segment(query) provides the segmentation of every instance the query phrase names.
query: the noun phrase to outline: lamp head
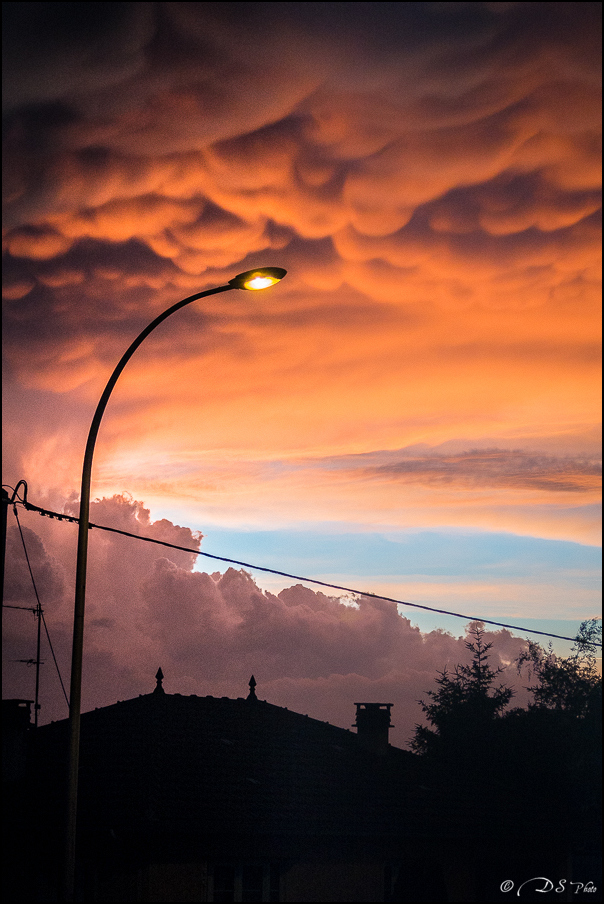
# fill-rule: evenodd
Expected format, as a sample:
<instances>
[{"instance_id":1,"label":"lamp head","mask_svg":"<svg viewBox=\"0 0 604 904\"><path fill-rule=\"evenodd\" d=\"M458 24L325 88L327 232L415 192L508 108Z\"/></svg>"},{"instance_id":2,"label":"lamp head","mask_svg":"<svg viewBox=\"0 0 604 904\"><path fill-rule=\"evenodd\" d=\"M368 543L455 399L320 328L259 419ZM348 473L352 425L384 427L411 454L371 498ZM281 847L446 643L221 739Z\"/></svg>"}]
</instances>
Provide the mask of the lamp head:
<instances>
[{"instance_id":1,"label":"lamp head","mask_svg":"<svg viewBox=\"0 0 604 904\"><path fill-rule=\"evenodd\" d=\"M256 269L244 272L229 280L229 285L235 288L253 290L260 290L271 286L278 282L285 276L287 271L281 268L273 268L269 267Z\"/></svg>"}]
</instances>

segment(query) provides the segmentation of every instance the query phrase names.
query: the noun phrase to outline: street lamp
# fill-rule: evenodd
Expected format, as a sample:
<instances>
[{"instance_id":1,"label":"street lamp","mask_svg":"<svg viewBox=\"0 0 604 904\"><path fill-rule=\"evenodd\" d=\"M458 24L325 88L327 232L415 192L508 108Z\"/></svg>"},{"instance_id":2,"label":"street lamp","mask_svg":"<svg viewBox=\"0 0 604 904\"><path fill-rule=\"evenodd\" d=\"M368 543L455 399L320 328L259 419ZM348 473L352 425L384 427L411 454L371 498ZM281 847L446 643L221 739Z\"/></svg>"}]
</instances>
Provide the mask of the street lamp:
<instances>
[{"instance_id":1,"label":"street lamp","mask_svg":"<svg viewBox=\"0 0 604 904\"><path fill-rule=\"evenodd\" d=\"M162 322L179 309L200 298L233 289L260 290L272 286L283 278L287 271L281 268L260 268L242 273L229 280L228 284L198 293L179 301L161 314L141 332L124 354L112 373L98 404L90 428L83 463L80 504L77 557L74 617L69 711L68 802L64 883L65 900L70 901L74 900L75 880L75 856L79 755L83 638L91 477L94 448L101 420L111 393L126 364L147 336Z\"/></svg>"}]
</instances>

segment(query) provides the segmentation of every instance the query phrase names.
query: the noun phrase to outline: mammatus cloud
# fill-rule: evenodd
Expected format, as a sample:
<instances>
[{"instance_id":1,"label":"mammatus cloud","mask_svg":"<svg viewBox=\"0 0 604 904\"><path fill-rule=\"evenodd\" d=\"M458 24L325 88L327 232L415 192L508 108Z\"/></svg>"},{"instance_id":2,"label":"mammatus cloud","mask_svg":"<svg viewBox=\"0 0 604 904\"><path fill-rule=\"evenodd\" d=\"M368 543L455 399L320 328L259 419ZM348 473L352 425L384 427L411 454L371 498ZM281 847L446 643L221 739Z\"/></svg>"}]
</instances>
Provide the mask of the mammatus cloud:
<instances>
[{"instance_id":1,"label":"mammatus cloud","mask_svg":"<svg viewBox=\"0 0 604 904\"><path fill-rule=\"evenodd\" d=\"M213 296L182 310L148 338L121 376L104 417L95 458L93 492L108 497L128 491L183 523L275 526L329 522L414 529L461 527L599 543L596 465L600 415L601 155L601 7L594 3L352 4L90 3L73 8L68 4L6 4L4 26L4 303L5 481L27 478L35 495L63 500L76 490L89 421L106 380L129 343L162 309L193 292L223 284L239 271L266 264L286 267L288 278L268 293L234 292Z\"/></svg>"},{"instance_id":2,"label":"mammatus cloud","mask_svg":"<svg viewBox=\"0 0 604 904\"><path fill-rule=\"evenodd\" d=\"M166 676L165 689L171 693L245 696L250 675L256 675L261 698L348 727L354 714L353 701L394 702L396 717L392 740L404 747L421 715L416 702L433 683L437 670L467 659L462 639L439 631L423 634L387 602L360 596L353 607L298 583L275 594L261 590L247 572L230 568L223 574L192 571L192 555L112 534L92 531L91 538L86 621L84 684L84 710L150 691L158 664ZM27 547L63 679L68 684L75 526L36 518L35 531L25 526ZM166 520L151 522L148 510L132 499L115 497L94 502L90 520L182 545L197 546L200 538ZM32 697L32 672L14 660L35 657L35 626L26 612L5 610L5 695ZM31 605L32 592L12 527L7 564L7 597L16 605ZM43 721L66 716L65 705L46 645L41 696ZM508 668L507 678L518 684L512 663L525 642L504 629L488 635L494 642L493 664Z\"/></svg>"},{"instance_id":3,"label":"mammatus cloud","mask_svg":"<svg viewBox=\"0 0 604 904\"><path fill-rule=\"evenodd\" d=\"M342 279L351 279L355 270L345 264L365 253L373 257L381 239L394 236L376 251L396 266L426 269L447 250L445 268L467 280L463 236L475 233L470 254L484 260L484 268L505 270L551 253L537 247L544 242L554 255L582 235L548 235L575 226L599 208L597 50L589 27L593 4L558 4L547 29L535 5L524 15L518 9L496 14L483 4L473 17L461 9L451 13L425 7L420 30L416 10L399 9L392 43L385 47L381 25L386 9L356 11L364 31L347 28L347 11L325 13L338 19L338 41L324 39L322 19L258 4L242 20L219 6L176 4L125 4L86 35L65 27L62 11L30 10L27 23L15 19L7 60L9 178L16 181L8 195L6 246L13 257L40 262L58 258L83 239L117 243L136 238L187 276L231 265L256 251L287 246L293 234L305 239L332 238L344 263ZM44 41L44 54L24 54L50 29L56 31L58 42ZM45 78L30 79L22 61L33 56ZM504 253L488 236L516 235ZM528 43L525 32L533 16L542 20ZM257 56L259 40L273 52Z\"/></svg>"}]
</instances>

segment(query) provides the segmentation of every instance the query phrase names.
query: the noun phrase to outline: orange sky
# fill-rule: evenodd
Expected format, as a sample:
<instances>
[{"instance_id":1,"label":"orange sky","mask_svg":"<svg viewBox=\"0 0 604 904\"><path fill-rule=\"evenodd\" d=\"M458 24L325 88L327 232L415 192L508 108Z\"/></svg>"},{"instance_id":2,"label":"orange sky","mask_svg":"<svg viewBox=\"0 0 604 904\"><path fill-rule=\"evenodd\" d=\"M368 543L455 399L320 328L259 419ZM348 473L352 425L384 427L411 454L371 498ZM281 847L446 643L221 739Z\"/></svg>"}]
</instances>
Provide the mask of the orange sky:
<instances>
[{"instance_id":1,"label":"orange sky","mask_svg":"<svg viewBox=\"0 0 604 904\"><path fill-rule=\"evenodd\" d=\"M4 482L27 478L32 498L62 503L76 492L90 414L115 363L138 332L169 304L258 265L286 267L283 283L260 293L234 292L201 299L161 326L130 362L109 404L97 446L92 495L130 494L163 516L203 531L208 523L255 530L346 525L351 531L469 529L597 545L599 541L601 184L600 5L593 3L357 4L260 3L236 5L221 3L98 4L78 21L64 4L9 4L5 61L4 382L6 398Z\"/></svg>"}]
</instances>

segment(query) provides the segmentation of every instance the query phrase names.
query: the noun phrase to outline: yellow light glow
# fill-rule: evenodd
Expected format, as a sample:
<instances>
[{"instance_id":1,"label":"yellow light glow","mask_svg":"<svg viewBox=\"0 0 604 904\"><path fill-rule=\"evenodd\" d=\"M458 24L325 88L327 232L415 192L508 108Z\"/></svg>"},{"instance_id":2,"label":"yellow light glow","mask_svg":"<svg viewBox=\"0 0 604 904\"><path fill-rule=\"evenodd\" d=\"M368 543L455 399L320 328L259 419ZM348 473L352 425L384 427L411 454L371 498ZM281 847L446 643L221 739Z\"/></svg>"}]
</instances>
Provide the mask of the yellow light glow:
<instances>
[{"instance_id":1,"label":"yellow light glow","mask_svg":"<svg viewBox=\"0 0 604 904\"><path fill-rule=\"evenodd\" d=\"M261 276L257 276L244 283L246 289L258 290L266 288L278 282L276 278Z\"/></svg>"},{"instance_id":2,"label":"yellow light glow","mask_svg":"<svg viewBox=\"0 0 604 904\"><path fill-rule=\"evenodd\" d=\"M229 286L239 289L261 290L269 287L280 281L287 273L286 269L275 267L270 267L266 268L256 268L237 275L229 281Z\"/></svg>"}]
</instances>

